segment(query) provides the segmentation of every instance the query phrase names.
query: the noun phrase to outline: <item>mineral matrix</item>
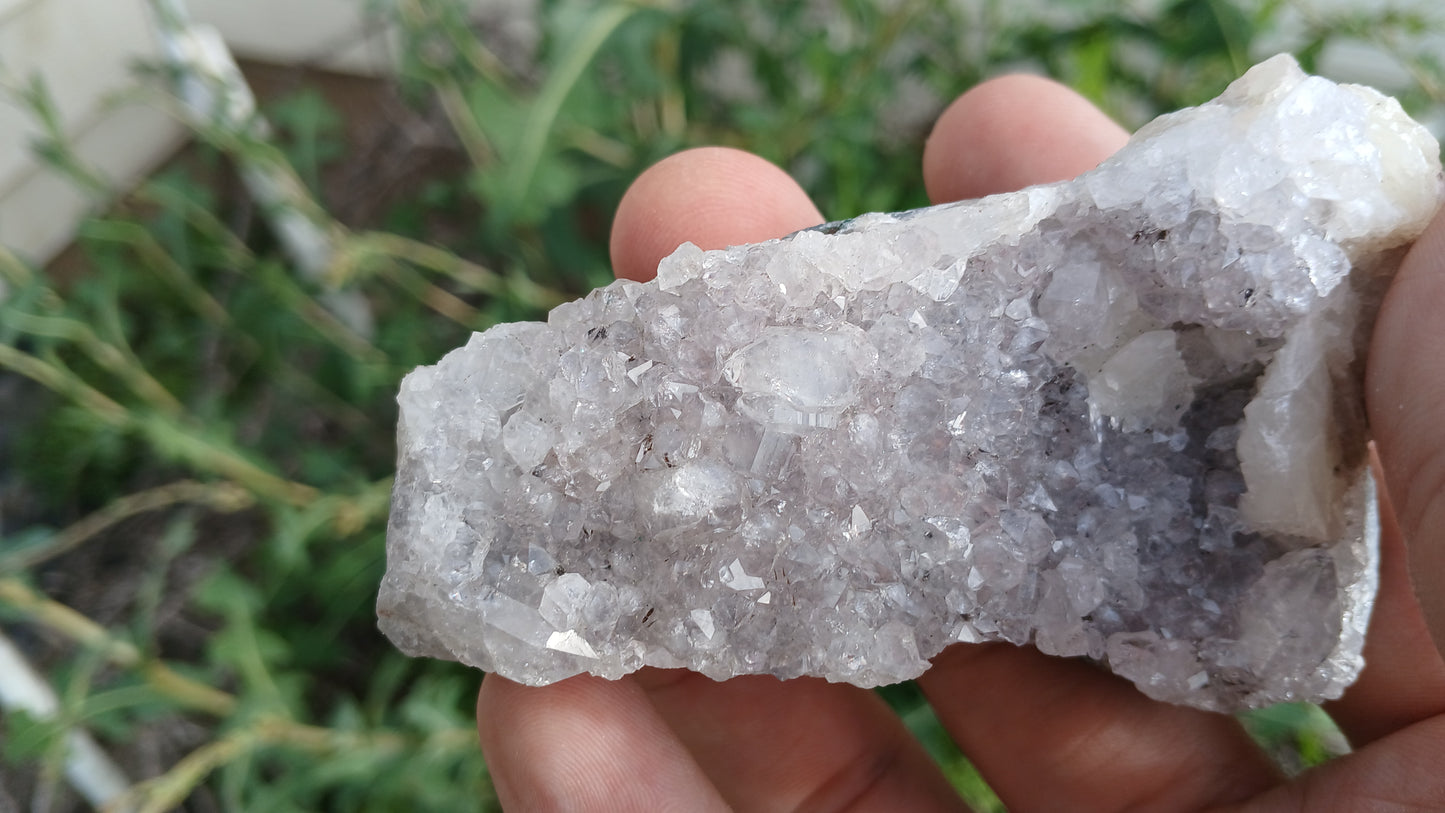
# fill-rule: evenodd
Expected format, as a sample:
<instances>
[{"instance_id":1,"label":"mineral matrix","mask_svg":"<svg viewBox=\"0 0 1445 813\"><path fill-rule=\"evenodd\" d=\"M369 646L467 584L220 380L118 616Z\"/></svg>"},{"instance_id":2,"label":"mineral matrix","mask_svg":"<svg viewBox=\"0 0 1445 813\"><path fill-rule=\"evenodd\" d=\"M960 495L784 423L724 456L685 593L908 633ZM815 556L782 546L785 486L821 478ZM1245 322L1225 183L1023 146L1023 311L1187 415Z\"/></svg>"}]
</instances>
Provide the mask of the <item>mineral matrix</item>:
<instances>
[{"instance_id":1,"label":"mineral matrix","mask_svg":"<svg viewBox=\"0 0 1445 813\"><path fill-rule=\"evenodd\" d=\"M1383 285L1440 200L1439 146L1392 101L1371 90L1305 76L1288 56L1256 66L1214 102L1157 119L1097 169L1071 182L898 214L874 214L756 245L704 252L687 244L661 264L655 283L618 282L553 311L546 323L500 325L405 380L400 395L399 463L379 610L382 629L404 652L457 659L532 685L587 672L616 678L645 665L689 668L719 679L741 674L812 675L869 686L917 677L947 644L999 640L1100 661L1154 698L1220 710L1337 696L1355 676L1375 584L1375 549L1366 534L1365 439L1359 379L1364 344Z\"/></svg>"}]
</instances>

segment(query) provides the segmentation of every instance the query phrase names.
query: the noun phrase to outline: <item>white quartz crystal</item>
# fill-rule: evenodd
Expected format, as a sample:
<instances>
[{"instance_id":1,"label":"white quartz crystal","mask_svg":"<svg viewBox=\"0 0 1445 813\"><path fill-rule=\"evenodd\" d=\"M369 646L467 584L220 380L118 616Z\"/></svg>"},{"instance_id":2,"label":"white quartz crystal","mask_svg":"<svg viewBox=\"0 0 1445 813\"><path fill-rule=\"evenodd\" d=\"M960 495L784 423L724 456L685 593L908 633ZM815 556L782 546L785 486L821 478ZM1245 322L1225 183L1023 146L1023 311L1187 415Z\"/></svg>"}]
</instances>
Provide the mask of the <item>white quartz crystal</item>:
<instances>
[{"instance_id":1,"label":"white quartz crystal","mask_svg":"<svg viewBox=\"0 0 1445 813\"><path fill-rule=\"evenodd\" d=\"M760 244L707 252L685 245L661 264L656 283L618 282L553 311L546 324L498 325L402 384L399 462L379 611L383 631L406 652L457 659L532 685L587 672L616 678L646 665L690 668L719 679L741 674L812 675L868 686L914 678L951 642L1006 641L1100 661L1153 697L1217 710L1337 696L1356 675L1375 583L1375 549L1366 532L1365 432L1360 387L1362 352L1383 285L1441 200L1439 146L1389 98L1304 75L1288 56L1255 67L1214 102L1155 120L1103 165L1075 181L899 214L874 214Z\"/></svg>"}]
</instances>

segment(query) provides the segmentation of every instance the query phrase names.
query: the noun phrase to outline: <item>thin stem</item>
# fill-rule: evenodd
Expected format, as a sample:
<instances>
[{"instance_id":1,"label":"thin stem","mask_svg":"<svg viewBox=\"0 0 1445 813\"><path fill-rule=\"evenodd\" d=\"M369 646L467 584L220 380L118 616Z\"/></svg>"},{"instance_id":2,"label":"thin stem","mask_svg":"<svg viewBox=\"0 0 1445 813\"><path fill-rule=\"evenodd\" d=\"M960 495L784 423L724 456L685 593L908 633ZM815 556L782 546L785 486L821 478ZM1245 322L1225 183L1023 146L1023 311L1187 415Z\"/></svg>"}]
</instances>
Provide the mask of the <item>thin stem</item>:
<instances>
[{"instance_id":1,"label":"thin stem","mask_svg":"<svg viewBox=\"0 0 1445 813\"><path fill-rule=\"evenodd\" d=\"M687 124L686 109L686 98L681 85L672 81L665 83L657 99L658 117L662 131L674 140L681 140L685 133ZM669 28L659 37L657 49L657 59L660 65L662 76L674 77L680 75L681 49L681 35L677 30Z\"/></svg>"},{"instance_id":2,"label":"thin stem","mask_svg":"<svg viewBox=\"0 0 1445 813\"><path fill-rule=\"evenodd\" d=\"M63 339L76 343L92 361L125 383L134 393L151 406L165 413L174 415L183 412L183 406L168 390L149 374L139 360L123 350L101 339L89 325L78 320L65 317L15 313L10 316L10 323L20 330L32 335Z\"/></svg>"},{"instance_id":3,"label":"thin stem","mask_svg":"<svg viewBox=\"0 0 1445 813\"><path fill-rule=\"evenodd\" d=\"M321 493L313 487L293 482L267 471L234 451L198 435L172 417L160 415L137 415L84 382L69 371L7 345L0 345L0 367L19 373L75 401L102 421L116 428L138 431L156 448L184 461L242 484L256 494L294 505L305 505L315 501Z\"/></svg>"},{"instance_id":4,"label":"thin stem","mask_svg":"<svg viewBox=\"0 0 1445 813\"><path fill-rule=\"evenodd\" d=\"M234 696L179 674L162 662L148 659L132 644L115 638L101 626L72 608L41 595L18 579L0 576L0 602L21 611L27 618L83 646L95 649L114 665L137 671L143 679L161 694L182 707L221 717L230 716L238 707Z\"/></svg>"},{"instance_id":5,"label":"thin stem","mask_svg":"<svg viewBox=\"0 0 1445 813\"><path fill-rule=\"evenodd\" d=\"M321 495L315 487L291 481L270 472L247 459L238 452L200 436L175 422L160 416L143 416L135 420L135 426L151 443L153 447L182 460L242 484L254 493L293 505L309 505Z\"/></svg>"},{"instance_id":6,"label":"thin stem","mask_svg":"<svg viewBox=\"0 0 1445 813\"><path fill-rule=\"evenodd\" d=\"M619 169L628 169L634 164L634 151L621 141L606 136L592 128L584 126L575 126L568 129L566 136L568 145L602 162Z\"/></svg>"},{"instance_id":7,"label":"thin stem","mask_svg":"<svg viewBox=\"0 0 1445 813\"><path fill-rule=\"evenodd\" d=\"M223 513L232 513L254 505L254 499L247 491L231 483L206 484L193 481L181 481L121 497L79 520L53 536L42 545L0 556L0 571L16 572L27 569L74 549L123 520L140 514L183 503L199 504Z\"/></svg>"},{"instance_id":8,"label":"thin stem","mask_svg":"<svg viewBox=\"0 0 1445 813\"><path fill-rule=\"evenodd\" d=\"M223 738L209 743L193 751L159 776L132 786L121 799L120 804L134 808L140 813L161 813L179 808L182 802L215 770L254 750L261 743L253 730L243 729Z\"/></svg>"},{"instance_id":9,"label":"thin stem","mask_svg":"<svg viewBox=\"0 0 1445 813\"><path fill-rule=\"evenodd\" d=\"M0 243L0 278L17 287L25 286L34 281L35 276L33 271L24 263L6 246Z\"/></svg>"},{"instance_id":10,"label":"thin stem","mask_svg":"<svg viewBox=\"0 0 1445 813\"><path fill-rule=\"evenodd\" d=\"M404 265L396 265L385 274L385 278L439 314L469 329L478 328L481 316L479 311L455 295L427 281L411 267Z\"/></svg>"},{"instance_id":11,"label":"thin stem","mask_svg":"<svg viewBox=\"0 0 1445 813\"><path fill-rule=\"evenodd\" d=\"M519 141L519 152L508 166L505 185L514 200L521 200L532 183L552 131L565 101L603 45L615 30L638 9L633 5L618 3L595 11L590 24L564 57L553 73L549 76L531 109Z\"/></svg>"},{"instance_id":12,"label":"thin stem","mask_svg":"<svg viewBox=\"0 0 1445 813\"><path fill-rule=\"evenodd\" d=\"M0 95L11 95L16 105L25 109L34 123L38 124L41 134L33 142L33 151L36 156L73 182L92 198L103 201L110 198L110 183L102 173L86 164L75 152L66 134L65 124L53 97L38 74L24 84L7 72L0 72Z\"/></svg>"},{"instance_id":13,"label":"thin stem","mask_svg":"<svg viewBox=\"0 0 1445 813\"><path fill-rule=\"evenodd\" d=\"M333 511L333 522L338 534L345 536L358 532L375 518L384 517L390 509L390 502L394 484L394 478L386 477L371 484L359 494L338 504Z\"/></svg>"},{"instance_id":14,"label":"thin stem","mask_svg":"<svg viewBox=\"0 0 1445 813\"><path fill-rule=\"evenodd\" d=\"M367 751L398 752L410 749L446 749L471 748L475 738L474 729L459 728L440 731L419 739L388 731L365 733L338 732L327 728L302 724L267 715L188 754L162 775L133 786L121 800L147 813L174 809L214 771L264 747L289 747L316 754Z\"/></svg>"},{"instance_id":15,"label":"thin stem","mask_svg":"<svg viewBox=\"0 0 1445 813\"><path fill-rule=\"evenodd\" d=\"M385 362L385 354L374 346L368 339L352 327L345 318L319 304L315 298L289 275L273 274L258 277L266 291L294 313L319 336L358 361L377 364ZM337 291L322 291L321 299L332 293L344 293Z\"/></svg>"},{"instance_id":16,"label":"thin stem","mask_svg":"<svg viewBox=\"0 0 1445 813\"><path fill-rule=\"evenodd\" d=\"M353 237L344 262L336 273L349 277L356 268L365 266L370 257L398 260L441 275L473 291L494 296L508 295L531 307L546 310L572 299L565 294L543 286L523 277L513 278L505 277L490 269L462 258L449 251L417 240L386 232L366 232Z\"/></svg>"},{"instance_id":17,"label":"thin stem","mask_svg":"<svg viewBox=\"0 0 1445 813\"><path fill-rule=\"evenodd\" d=\"M214 324L228 326L232 321L229 312L188 273L142 225L123 221L98 220L87 222L82 229L82 234L88 238L121 244L130 247L145 266L178 291L195 311Z\"/></svg>"},{"instance_id":18,"label":"thin stem","mask_svg":"<svg viewBox=\"0 0 1445 813\"><path fill-rule=\"evenodd\" d=\"M430 84L437 96L444 114L474 167L487 166L495 160L496 153L469 104L458 80L450 72L438 71L439 75ZM448 39L451 47L461 52L469 65L480 76L498 86L506 86L505 71L499 60L480 46L480 42L468 32L464 37L455 36L449 26ZM398 5L401 22L408 27L414 39L434 18L420 0L402 0Z\"/></svg>"},{"instance_id":19,"label":"thin stem","mask_svg":"<svg viewBox=\"0 0 1445 813\"><path fill-rule=\"evenodd\" d=\"M166 210L181 212L186 221L206 238L223 249L225 261L229 266L238 267L248 265L255 260L254 254L246 243L221 221L212 211L183 192L159 183L147 182L132 193L133 200Z\"/></svg>"},{"instance_id":20,"label":"thin stem","mask_svg":"<svg viewBox=\"0 0 1445 813\"><path fill-rule=\"evenodd\" d=\"M436 90L444 114L456 134L473 166L479 168L491 164L495 159L496 153L489 140L477 121L459 86L452 80L444 80L437 83Z\"/></svg>"},{"instance_id":21,"label":"thin stem","mask_svg":"<svg viewBox=\"0 0 1445 813\"><path fill-rule=\"evenodd\" d=\"M0 344L0 369L7 369L31 379L51 390L74 400L103 422L116 427L126 427L132 419L129 411L123 406L87 384L68 370L5 344Z\"/></svg>"}]
</instances>

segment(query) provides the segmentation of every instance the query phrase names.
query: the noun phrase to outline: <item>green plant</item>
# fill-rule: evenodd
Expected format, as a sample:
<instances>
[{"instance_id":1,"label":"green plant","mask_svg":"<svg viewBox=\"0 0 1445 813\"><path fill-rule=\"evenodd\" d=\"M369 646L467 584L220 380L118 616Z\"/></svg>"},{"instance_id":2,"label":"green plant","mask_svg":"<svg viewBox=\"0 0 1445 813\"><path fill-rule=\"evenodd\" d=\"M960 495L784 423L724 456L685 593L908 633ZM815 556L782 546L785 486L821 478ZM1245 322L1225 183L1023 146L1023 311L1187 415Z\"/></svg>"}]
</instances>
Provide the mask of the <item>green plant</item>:
<instances>
[{"instance_id":1,"label":"green plant","mask_svg":"<svg viewBox=\"0 0 1445 813\"><path fill-rule=\"evenodd\" d=\"M463 172L433 176L391 207L388 232L352 228L333 219L322 176L346 156L333 110L307 91L266 108L277 134L200 117L164 90L171 71L150 70L146 88L119 103L156 105L190 124L198 146L192 154L120 197L70 149L42 82L7 78L4 89L41 125L36 154L95 201L97 214L81 225L69 273L39 271L0 248L0 374L26 378L28 409L6 457L31 506L24 524L0 527L0 621L25 639L64 702L57 718L4 717L4 757L43 789L58 790L65 732L82 726L119 751L136 742L158 743L164 769L132 791L142 809L167 809L197 798L223 809L317 810L464 809L490 806L490 787L471 732L475 673L452 664L404 659L376 634L372 606L381 572L398 378L494 322L540 317L547 307L608 280L606 224L628 182L650 163L682 147L717 142L757 151L797 176L829 217L925 204L916 166L926 126L945 100L1003 67L1035 66L1077 87L1128 124L1211 95L1249 63L1290 7L1277 2L1178 0L1149 9L1077 1L1033 12L996 0L971 5L913 1L541 2L539 47L504 47L471 23L460 0L398 0L380 6L401 25L401 94L448 125ZM235 189L236 169L271 172L332 252L320 275L307 275L269 221L274 213ZM886 694L977 809L1002 809L910 686ZM1254 720L1261 739L1319 759L1327 738L1312 711ZM1421 21L1395 12L1354 13L1346 30L1406 50ZM1417 111L1442 102L1440 63L1428 54L1404 55L1419 81L1404 97ZM1338 21L1308 19L1299 36L1306 63L1324 53ZM337 296L362 304L374 328L349 319ZM124 588L103 602L95 595L113 581Z\"/></svg>"}]
</instances>

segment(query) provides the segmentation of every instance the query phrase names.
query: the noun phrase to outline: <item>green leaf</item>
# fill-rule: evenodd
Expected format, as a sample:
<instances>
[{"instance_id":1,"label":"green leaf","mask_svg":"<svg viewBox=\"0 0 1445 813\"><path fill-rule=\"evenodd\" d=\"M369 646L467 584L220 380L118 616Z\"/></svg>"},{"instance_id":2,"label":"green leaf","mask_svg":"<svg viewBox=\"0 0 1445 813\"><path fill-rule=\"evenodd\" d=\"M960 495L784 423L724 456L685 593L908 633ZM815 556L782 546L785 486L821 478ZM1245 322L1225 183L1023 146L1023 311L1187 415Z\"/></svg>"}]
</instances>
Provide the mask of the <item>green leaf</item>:
<instances>
[{"instance_id":1,"label":"green leaf","mask_svg":"<svg viewBox=\"0 0 1445 813\"><path fill-rule=\"evenodd\" d=\"M594 7L589 3L563 3L556 15L561 24L551 51L559 56L530 107L515 152L508 156L498 196L490 198L495 207L489 214L497 221L504 224L516 221L536 189L556 191L562 176L554 171L550 179L542 180L544 161L565 103L599 50L611 35L637 8L631 4L618 2L606 3Z\"/></svg>"},{"instance_id":2,"label":"green leaf","mask_svg":"<svg viewBox=\"0 0 1445 813\"><path fill-rule=\"evenodd\" d=\"M12 764L22 764L39 760L62 740L67 732L66 727L54 718L38 717L22 709L7 710L3 718L3 729L6 736L0 739L0 752L6 761Z\"/></svg>"}]
</instances>

